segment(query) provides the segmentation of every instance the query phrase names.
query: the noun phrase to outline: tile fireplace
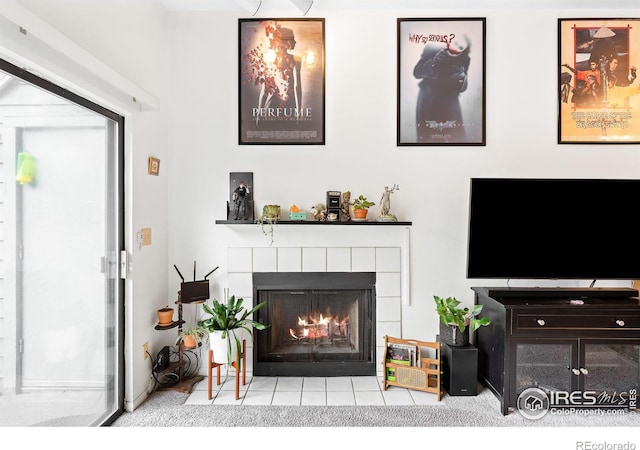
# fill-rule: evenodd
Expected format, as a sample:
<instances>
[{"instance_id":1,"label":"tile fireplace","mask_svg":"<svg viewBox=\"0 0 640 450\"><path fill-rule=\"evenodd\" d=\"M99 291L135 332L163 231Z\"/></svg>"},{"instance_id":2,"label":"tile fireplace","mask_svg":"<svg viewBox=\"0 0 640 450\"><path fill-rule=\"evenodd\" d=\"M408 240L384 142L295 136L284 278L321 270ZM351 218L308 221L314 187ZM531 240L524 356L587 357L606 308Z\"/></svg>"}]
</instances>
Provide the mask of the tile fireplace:
<instances>
[{"instance_id":1,"label":"tile fireplace","mask_svg":"<svg viewBox=\"0 0 640 450\"><path fill-rule=\"evenodd\" d=\"M374 277L373 300L371 307L371 323L372 342L366 344L375 349L374 366L378 376L382 371L381 361L384 335L402 336L402 307L404 291L403 286L403 273L405 269L402 247L390 245L377 247L321 246L307 247L303 246L297 247L227 247L227 282L230 292L245 299L246 304L255 304L259 301L255 296L253 283L255 274L281 274L294 275L332 273L367 274ZM248 341L248 372L255 374L253 364L255 358L254 354L264 331L257 331L255 346ZM339 314L349 313L349 320L353 321L352 312L344 311ZM363 289L360 285L356 289ZM361 345L362 341L356 343Z\"/></svg>"}]
</instances>

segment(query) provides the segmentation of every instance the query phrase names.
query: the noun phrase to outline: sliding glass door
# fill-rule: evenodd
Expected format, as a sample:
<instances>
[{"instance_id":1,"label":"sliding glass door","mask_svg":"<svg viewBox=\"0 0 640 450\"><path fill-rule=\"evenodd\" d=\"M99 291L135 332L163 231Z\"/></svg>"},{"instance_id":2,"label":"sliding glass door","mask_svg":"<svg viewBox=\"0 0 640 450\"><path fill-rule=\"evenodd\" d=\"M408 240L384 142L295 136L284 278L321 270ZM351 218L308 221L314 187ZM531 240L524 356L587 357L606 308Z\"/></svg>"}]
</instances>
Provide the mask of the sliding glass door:
<instances>
[{"instance_id":1,"label":"sliding glass door","mask_svg":"<svg viewBox=\"0 0 640 450\"><path fill-rule=\"evenodd\" d=\"M118 258L122 243L122 168L123 118L116 114L0 60L0 159L3 189L0 204L1 267L0 282L0 426L44 425L79 426L99 425L107 422L122 409L122 286L118 269Z\"/></svg>"}]
</instances>

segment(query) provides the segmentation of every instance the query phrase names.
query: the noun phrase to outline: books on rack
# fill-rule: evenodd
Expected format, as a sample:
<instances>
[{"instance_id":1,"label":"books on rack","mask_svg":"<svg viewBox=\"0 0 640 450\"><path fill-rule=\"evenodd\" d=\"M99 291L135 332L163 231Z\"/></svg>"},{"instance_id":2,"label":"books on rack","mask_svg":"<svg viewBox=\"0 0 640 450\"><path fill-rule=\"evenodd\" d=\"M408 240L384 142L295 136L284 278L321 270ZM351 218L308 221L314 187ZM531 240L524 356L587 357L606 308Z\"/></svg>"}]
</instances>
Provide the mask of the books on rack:
<instances>
[{"instance_id":1,"label":"books on rack","mask_svg":"<svg viewBox=\"0 0 640 450\"><path fill-rule=\"evenodd\" d=\"M414 345L394 343L389 343L387 346L386 362L402 365L410 366L414 366L418 365L419 359L419 351L418 347ZM388 381L396 381L395 367L386 367L386 377Z\"/></svg>"}]
</instances>

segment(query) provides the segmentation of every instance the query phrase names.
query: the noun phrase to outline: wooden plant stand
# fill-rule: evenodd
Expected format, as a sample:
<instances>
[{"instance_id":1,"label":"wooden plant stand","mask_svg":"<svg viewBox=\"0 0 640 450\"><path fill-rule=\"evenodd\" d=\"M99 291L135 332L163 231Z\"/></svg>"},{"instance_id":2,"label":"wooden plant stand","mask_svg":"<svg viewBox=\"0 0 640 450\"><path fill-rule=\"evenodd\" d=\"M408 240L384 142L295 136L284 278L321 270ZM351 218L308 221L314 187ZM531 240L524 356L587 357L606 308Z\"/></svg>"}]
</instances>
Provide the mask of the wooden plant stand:
<instances>
[{"instance_id":1,"label":"wooden plant stand","mask_svg":"<svg viewBox=\"0 0 640 450\"><path fill-rule=\"evenodd\" d=\"M246 340L242 340L242 352L238 354L236 360L231 363L231 367L235 368L235 399L239 400L240 375L242 371L242 386L246 385ZM209 400L213 399L212 390L212 372L213 368L216 368L217 380L217 385L221 385L221 367L225 364L214 362L213 359L213 350L209 349L208 352L208 398Z\"/></svg>"}]
</instances>

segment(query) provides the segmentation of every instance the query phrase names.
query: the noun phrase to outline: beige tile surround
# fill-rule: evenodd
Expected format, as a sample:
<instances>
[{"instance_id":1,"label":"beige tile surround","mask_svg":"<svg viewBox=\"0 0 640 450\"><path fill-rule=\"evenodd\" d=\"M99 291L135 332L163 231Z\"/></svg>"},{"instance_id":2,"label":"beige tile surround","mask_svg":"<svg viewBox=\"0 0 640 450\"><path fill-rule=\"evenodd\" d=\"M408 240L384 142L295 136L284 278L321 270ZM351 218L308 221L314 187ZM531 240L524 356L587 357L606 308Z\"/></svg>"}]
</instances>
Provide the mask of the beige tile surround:
<instances>
[{"instance_id":1,"label":"beige tile surround","mask_svg":"<svg viewBox=\"0 0 640 450\"><path fill-rule=\"evenodd\" d=\"M253 305L253 293L252 276L254 272L376 272L376 332L377 362L382 360L383 335L402 336L401 321L401 282L402 278L401 247L228 247L227 252L228 282L229 292L241 297ZM252 348L249 344L247 370L252 373ZM378 376L382 373L381 366L378 370Z\"/></svg>"}]
</instances>

